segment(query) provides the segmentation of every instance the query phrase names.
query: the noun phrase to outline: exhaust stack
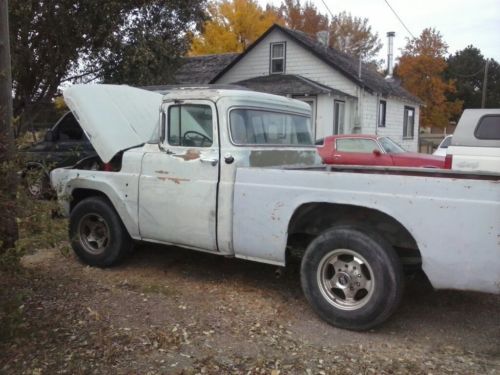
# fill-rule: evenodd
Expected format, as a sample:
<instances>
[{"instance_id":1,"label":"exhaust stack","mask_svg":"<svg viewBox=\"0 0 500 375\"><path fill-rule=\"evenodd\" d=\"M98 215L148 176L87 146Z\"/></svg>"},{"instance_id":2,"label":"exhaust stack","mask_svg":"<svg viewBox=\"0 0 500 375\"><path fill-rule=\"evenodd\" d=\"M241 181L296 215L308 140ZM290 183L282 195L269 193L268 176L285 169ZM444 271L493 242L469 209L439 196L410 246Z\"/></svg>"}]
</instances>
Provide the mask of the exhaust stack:
<instances>
[{"instance_id":1,"label":"exhaust stack","mask_svg":"<svg viewBox=\"0 0 500 375\"><path fill-rule=\"evenodd\" d=\"M395 32L393 31L389 31L391 32L387 32L388 44L387 66L387 74L386 79L392 79L393 77L393 71L394 67L393 58L393 40L395 36Z\"/></svg>"}]
</instances>

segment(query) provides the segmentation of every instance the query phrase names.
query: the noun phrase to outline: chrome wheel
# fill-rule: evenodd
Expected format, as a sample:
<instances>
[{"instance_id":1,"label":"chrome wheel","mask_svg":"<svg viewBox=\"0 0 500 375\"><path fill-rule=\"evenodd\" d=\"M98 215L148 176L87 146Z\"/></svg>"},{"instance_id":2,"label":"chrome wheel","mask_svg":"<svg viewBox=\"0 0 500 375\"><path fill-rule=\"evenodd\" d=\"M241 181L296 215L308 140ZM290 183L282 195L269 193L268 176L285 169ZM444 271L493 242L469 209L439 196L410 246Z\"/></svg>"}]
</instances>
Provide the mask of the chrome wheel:
<instances>
[{"instance_id":1,"label":"chrome wheel","mask_svg":"<svg viewBox=\"0 0 500 375\"><path fill-rule=\"evenodd\" d=\"M375 281L373 277L373 272L367 261L357 253L348 249L336 249L326 254L319 263L317 274L317 280L321 293L331 305L342 310L355 310L365 305L370 299L373 294Z\"/></svg>"},{"instance_id":2,"label":"chrome wheel","mask_svg":"<svg viewBox=\"0 0 500 375\"><path fill-rule=\"evenodd\" d=\"M94 255L98 255L104 252L110 240L110 231L107 223L100 215L93 213L85 215L80 221L78 232L80 239L80 241L86 251Z\"/></svg>"}]
</instances>

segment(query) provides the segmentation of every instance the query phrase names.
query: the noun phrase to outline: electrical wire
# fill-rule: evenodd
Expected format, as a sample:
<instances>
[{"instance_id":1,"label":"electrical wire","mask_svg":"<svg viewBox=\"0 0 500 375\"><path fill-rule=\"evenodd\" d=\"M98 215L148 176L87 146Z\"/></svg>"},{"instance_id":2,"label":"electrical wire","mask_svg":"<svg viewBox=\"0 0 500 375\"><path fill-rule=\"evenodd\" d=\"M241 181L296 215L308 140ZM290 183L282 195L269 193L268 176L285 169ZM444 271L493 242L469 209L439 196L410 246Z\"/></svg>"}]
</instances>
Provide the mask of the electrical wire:
<instances>
[{"instance_id":1,"label":"electrical wire","mask_svg":"<svg viewBox=\"0 0 500 375\"><path fill-rule=\"evenodd\" d=\"M322 2L325 7L330 14L332 18L332 22L334 18L334 16L332 12L329 8L325 1L326 0L322 0Z\"/></svg>"},{"instance_id":2,"label":"electrical wire","mask_svg":"<svg viewBox=\"0 0 500 375\"><path fill-rule=\"evenodd\" d=\"M389 3L388 0L384 0L385 2L397 18L402 25L411 36L414 39L416 39L412 32L409 29L405 24L398 14L397 13L392 7Z\"/></svg>"}]
</instances>

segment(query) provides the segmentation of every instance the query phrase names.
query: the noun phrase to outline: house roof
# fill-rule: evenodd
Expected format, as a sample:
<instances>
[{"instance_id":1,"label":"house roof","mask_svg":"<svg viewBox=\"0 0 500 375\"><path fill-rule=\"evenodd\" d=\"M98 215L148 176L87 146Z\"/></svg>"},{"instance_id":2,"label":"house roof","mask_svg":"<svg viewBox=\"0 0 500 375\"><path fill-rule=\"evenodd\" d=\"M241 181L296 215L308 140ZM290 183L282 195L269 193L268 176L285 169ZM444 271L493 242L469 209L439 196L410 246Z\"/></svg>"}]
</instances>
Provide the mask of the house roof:
<instances>
[{"instance_id":1,"label":"house roof","mask_svg":"<svg viewBox=\"0 0 500 375\"><path fill-rule=\"evenodd\" d=\"M237 85L246 87L255 91L260 91L280 95L289 95L302 96L322 94L332 94L340 96L354 98L353 96L338 90L298 75L276 74L271 75L260 76L234 83Z\"/></svg>"},{"instance_id":2,"label":"house roof","mask_svg":"<svg viewBox=\"0 0 500 375\"><path fill-rule=\"evenodd\" d=\"M274 24L250 46L242 53L232 59L227 66L214 76L212 83L222 76L236 64L262 40L268 35L275 30L279 30L288 36L304 48L358 85L364 88L371 93L378 93L387 96L394 96L415 102L422 103L420 99L410 93L406 90L395 80L387 80L379 73L371 69L365 64L361 64L361 77L359 77L359 60L333 48L326 48L314 38L302 32L290 29Z\"/></svg>"},{"instance_id":3,"label":"house roof","mask_svg":"<svg viewBox=\"0 0 500 375\"><path fill-rule=\"evenodd\" d=\"M224 54L216 54L200 56L186 57L182 59L182 64L176 72L175 74L173 83L178 84L206 84L211 82L218 73L239 55L238 53L226 53Z\"/></svg>"}]
</instances>

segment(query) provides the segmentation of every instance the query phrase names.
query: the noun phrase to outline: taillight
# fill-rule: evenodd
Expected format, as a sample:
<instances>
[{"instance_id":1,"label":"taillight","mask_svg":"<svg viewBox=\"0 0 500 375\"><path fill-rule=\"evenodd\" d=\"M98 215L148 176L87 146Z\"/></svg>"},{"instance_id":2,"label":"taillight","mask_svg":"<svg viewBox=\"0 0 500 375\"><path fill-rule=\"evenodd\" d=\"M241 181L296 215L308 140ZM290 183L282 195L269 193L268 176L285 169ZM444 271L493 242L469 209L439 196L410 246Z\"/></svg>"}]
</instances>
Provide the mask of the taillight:
<instances>
[{"instance_id":1,"label":"taillight","mask_svg":"<svg viewBox=\"0 0 500 375\"><path fill-rule=\"evenodd\" d=\"M444 169L452 169L452 154L447 154L445 158L444 167Z\"/></svg>"}]
</instances>

